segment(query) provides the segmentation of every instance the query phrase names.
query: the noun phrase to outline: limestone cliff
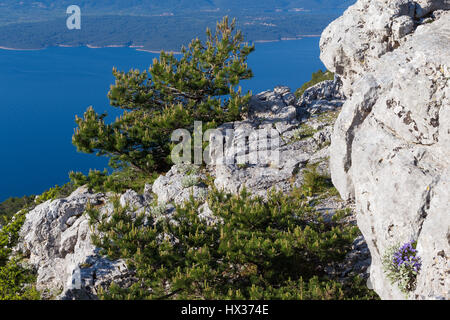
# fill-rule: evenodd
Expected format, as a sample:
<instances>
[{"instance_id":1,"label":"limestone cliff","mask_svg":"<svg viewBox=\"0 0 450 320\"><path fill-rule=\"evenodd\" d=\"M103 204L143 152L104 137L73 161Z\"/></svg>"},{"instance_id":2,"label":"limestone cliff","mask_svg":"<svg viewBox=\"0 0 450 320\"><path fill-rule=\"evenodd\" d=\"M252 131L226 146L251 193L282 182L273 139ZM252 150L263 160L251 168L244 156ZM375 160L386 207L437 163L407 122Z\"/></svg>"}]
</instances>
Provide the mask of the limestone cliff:
<instances>
[{"instance_id":1,"label":"limestone cliff","mask_svg":"<svg viewBox=\"0 0 450 320\"><path fill-rule=\"evenodd\" d=\"M344 199L352 199L356 202L358 224L368 244L372 257L370 280L375 290L384 299L404 299L405 295L387 280L382 268L382 258L388 247L394 244L415 240L422 265L415 290L408 297L412 299L450 299L450 199L449 192L450 170L450 13L450 0L425 0L416 2L404 0L360 0L324 31L321 40L321 57L328 69L337 73L342 81L347 100L335 124L332 137L330 166L333 182Z\"/></svg>"}]
</instances>

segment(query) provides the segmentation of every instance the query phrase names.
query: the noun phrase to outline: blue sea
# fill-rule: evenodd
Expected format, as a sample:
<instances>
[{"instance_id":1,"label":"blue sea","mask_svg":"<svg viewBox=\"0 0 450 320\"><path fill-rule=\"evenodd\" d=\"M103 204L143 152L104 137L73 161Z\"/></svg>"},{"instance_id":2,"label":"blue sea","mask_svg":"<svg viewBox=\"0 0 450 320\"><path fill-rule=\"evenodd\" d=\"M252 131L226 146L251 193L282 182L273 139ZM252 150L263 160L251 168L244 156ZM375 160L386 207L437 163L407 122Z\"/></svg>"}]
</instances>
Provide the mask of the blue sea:
<instances>
[{"instance_id":1,"label":"blue sea","mask_svg":"<svg viewBox=\"0 0 450 320\"><path fill-rule=\"evenodd\" d=\"M147 69L157 54L139 51L129 48L110 48L94 49L81 47L77 48L52 48L36 51L16 51L0 50L0 151L0 202L11 196L39 194L56 184L61 185L68 181L68 172L73 171L88 172L90 168L102 170L107 167L107 159L77 152L70 141L75 127L75 115L82 116L83 112L91 105L99 112L106 112L115 115L114 108L110 107L106 96L110 86L114 81L111 70L114 66L121 70L136 68L142 70ZM254 78L243 82L242 86L244 90L251 90L254 94L281 85L290 86L294 90L310 79L312 73L324 67L319 58L319 38L306 38L301 40L264 43L256 43L256 50L249 58L249 65L254 73Z\"/></svg>"}]
</instances>

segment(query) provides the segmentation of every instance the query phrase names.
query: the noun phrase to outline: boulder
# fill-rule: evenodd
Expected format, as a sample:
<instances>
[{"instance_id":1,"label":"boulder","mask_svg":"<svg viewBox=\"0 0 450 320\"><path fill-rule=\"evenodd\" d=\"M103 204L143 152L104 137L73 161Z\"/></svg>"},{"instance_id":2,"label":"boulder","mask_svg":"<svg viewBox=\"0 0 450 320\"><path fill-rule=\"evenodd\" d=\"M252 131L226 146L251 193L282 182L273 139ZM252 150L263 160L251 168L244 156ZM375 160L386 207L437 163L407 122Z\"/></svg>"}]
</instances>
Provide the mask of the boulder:
<instances>
[{"instance_id":1,"label":"boulder","mask_svg":"<svg viewBox=\"0 0 450 320\"><path fill-rule=\"evenodd\" d=\"M209 168L214 180L216 187L234 193L240 192L244 187L253 194L266 197L267 191L273 188L279 191L286 191L302 183L302 170L308 164L326 162L329 155L328 146L330 141L333 118L318 118L322 113L337 110L342 103L341 96L335 96L336 90L329 90L324 95L324 87L330 87L330 83L318 85L305 93L309 97L302 100L302 107L297 104L294 96L288 87L278 87L271 91L266 91L252 97L249 108L248 117L243 121L224 124L218 128L218 132L211 137L210 146L217 146L216 142L226 140L223 149L215 147L210 149L211 164ZM312 116L309 111L317 102L320 98L322 107ZM307 134L303 135L303 130L308 130Z\"/></svg>"},{"instance_id":2,"label":"boulder","mask_svg":"<svg viewBox=\"0 0 450 320\"><path fill-rule=\"evenodd\" d=\"M179 165L175 165L165 174L160 176L154 183L152 187L152 190L156 196L159 204L165 204L173 201L176 204L182 204L192 196L196 199L203 199L207 197L208 189L202 181L206 178L204 174L198 172L198 167L193 166L186 164L181 164Z\"/></svg>"}]
</instances>

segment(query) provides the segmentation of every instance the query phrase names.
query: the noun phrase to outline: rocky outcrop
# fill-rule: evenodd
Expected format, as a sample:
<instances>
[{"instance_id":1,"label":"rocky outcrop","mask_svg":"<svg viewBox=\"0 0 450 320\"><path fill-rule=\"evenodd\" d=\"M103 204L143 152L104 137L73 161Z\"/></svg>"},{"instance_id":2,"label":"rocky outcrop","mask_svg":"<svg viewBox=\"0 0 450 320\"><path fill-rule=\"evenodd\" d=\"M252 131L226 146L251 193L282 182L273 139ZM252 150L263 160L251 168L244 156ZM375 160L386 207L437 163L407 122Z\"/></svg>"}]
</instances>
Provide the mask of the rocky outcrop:
<instances>
[{"instance_id":1,"label":"rocky outcrop","mask_svg":"<svg viewBox=\"0 0 450 320\"><path fill-rule=\"evenodd\" d=\"M342 84L341 79L337 78L334 80L327 80L319 83L306 90L305 91L299 101L297 102L300 108L305 108L309 114L323 113L323 112L336 110L337 108L341 107L345 99L342 88Z\"/></svg>"},{"instance_id":2,"label":"rocky outcrop","mask_svg":"<svg viewBox=\"0 0 450 320\"><path fill-rule=\"evenodd\" d=\"M444 10L450 10L450 0L420 0L416 1L404 0L379 0L367 1L358 1L345 12L343 16L330 24L323 33L320 41L321 51L321 59L329 70L333 71L342 79L344 93L349 97L354 90L353 85L362 75L375 70L378 59L387 53L391 52L401 46L405 46L404 43L417 27L430 23L439 18Z\"/></svg>"},{"instance_id":3,"label":"rocky outcrop","mask_svg":"<svg viewBox=\"0 0 450 320\"><path fill-rule=\"evenodd\" d=\"M63 299L95 299L97 291L100 287L107 288L112 281L124 286L129 285L133 280L133 275L127 268L123 261L111 261L99 255L98 250L91 242L91 231L87 216L83 214L88 203L94 206L102 206L104 210L110 210L111 206L107 205L109 197L104 194L92 194L87 189L82 187L66 198L53 201L48 201L39 205L28 213L20 234L22 239L17 247L28 259L28 263L37 270L37 287L44 299L54 298ZM143 206L143 198L131 190L120 197L121 203L137 206L138 209Z\"/></svg>"},{"instance_id":4,"label":"rocky outcrop","mask_svg":"<svg viewBox=\"0 0 450 320\"><path fill-rule=\"evenodd\" d=\"M153 192L157 197L158 204L164 204L172 202L176 204L181 204L188 200L192 194L192 196L197 199L202 199L206 198L208 191L207 186L201 181L206 178L204 174L198 172L198 167L189 165L174 165L165 175L161 175L154 183L152 187Z\"/></svg>"},{"instance_id":5,"label":"rocky outcrop","mask_svg":"<svg viewBox=\"0 0 450 320\"><path fill-rule=\"evenodd\" d=\"M435 1L427 0L414 2L405 0L385 1L360 0L325 30L321 40L321 57L327 68L340 76L347 99L335 125L332 137L330 166L333 182L344 199L353 199L356 205L358 225L367 241L372 256L371 279L372 286L383 299L403 299L407 297L387 280L383 272L381 259L387 248L397 243L404 243L417 239L419 256L422 260L422 268L418 276L416 289L408 296L413 299L450 299L450 217L449 213L450 149L450 10L450 2L446 0Z\"/></svg>"}]
</instances>

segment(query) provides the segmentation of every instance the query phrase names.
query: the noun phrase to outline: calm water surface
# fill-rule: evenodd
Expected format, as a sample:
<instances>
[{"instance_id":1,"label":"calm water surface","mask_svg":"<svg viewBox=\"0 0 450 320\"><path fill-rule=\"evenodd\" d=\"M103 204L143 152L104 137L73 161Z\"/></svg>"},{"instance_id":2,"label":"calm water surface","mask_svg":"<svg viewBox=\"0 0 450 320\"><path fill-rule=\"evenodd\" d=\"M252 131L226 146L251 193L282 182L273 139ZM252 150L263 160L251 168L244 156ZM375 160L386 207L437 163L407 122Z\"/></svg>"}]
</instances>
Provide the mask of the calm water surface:
<instances>
[{"instance_id":1,"label":"calm water surface","mask_svg":"<svg viewBox=\"0 0 450 320\"><path fill-rule=\"evenodd\" d=\"M107 165L107 159L76 152L75 147L70 143L75 125L75 115L82 115L86 108L91 105L99 112L107 112L114 115L106 97L109 87L114 81L111 71L114 65L121 70L127 70L131 68L146 69L157 54L141 52L128 48L113 48L93 49L83 48L53 48L37 51L14 51L0 50L0 197L0 201L12 196L22 196L26 194L39 194L56 184L62 185L68 181L68 172L73 171L88 172L90 168L103 170ZM243 88L251 91L255 94L278 85L286 85L294 90L309 79L312 72L324 67L319 58L319 38L307 38L301 40L256 44L256 51L249 57L249 65L253 70L255 77L242 83Z\"/></svg>"}]
</instances>

